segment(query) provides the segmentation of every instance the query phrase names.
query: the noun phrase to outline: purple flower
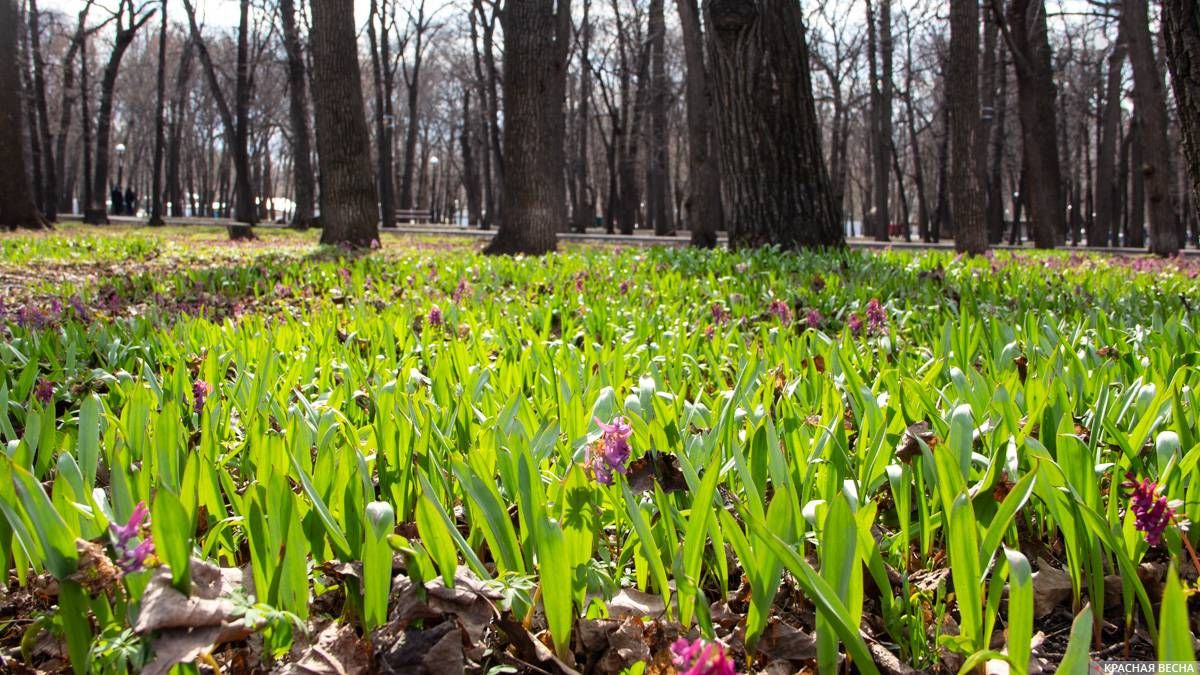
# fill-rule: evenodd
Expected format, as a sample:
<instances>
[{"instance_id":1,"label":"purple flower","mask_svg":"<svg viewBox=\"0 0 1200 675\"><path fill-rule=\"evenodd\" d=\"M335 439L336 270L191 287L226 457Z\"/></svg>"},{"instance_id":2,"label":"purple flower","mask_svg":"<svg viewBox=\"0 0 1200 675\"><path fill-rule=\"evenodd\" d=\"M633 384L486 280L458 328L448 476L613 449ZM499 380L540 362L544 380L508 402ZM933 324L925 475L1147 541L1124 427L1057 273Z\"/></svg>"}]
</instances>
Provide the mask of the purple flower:
<instances>
[{"instance_id":1,"label":"purple flower","mask_svg":"<svg viewBox=\"0 0 1200 675\"><path fill-rule=\"evenodd\" d=\"M629 437L632 433L632 429L621 416L616 416L609 425L595 418L595 422L603 432L602 437L593 443L589 449L589 457L587 463L597 482L604 485L612 485L614 471L623 475L628 471L626 465L630 455Z\"/></svg>"},{"instance_id":2,"label":"purple flower","mask_svg":"<svg viewBox=\"0 0 1200 675\"><path fill-rule=\"evenodd\" d=\"M194 382L192 387L194 412L198 415L200 415L206 402L207 398L212 392L212 387L208 382L199 379Z\"/></svg>"},{"instance_id":3,"label":"purple flower","mask_svg":"<svg viewBox=\"0 0 1200 675\"><path fill-rule=\"evenodd\" d=\"M1121 486L1129 491L1130 507L1135 515L1135 528L1146 534L1146 541L1152 546L1160 545L1163 532L1172 521L1175 514L1166 497L1159 494L1156 483L1146 478L1138 482L1132 471L1126 474L1126 479Z\"/></svg>"},{"instance_id":4,"label":"purple flower","mask_svg":"<svg viewBox=\"0 0 1200 675\"><path fill-rule=\"evenodd\" d=\"M847 325L853 335L857 336L862 332L863 322L857 313L852 313L847 320Z\"/></svg>"},{"instance_id":5,"label":"purple flower","mask_svg":"<svg viewBox=\"0 0 1200 675\"><path fill-rule=\"evenodd\" d=\"M808 328L815 330L819 327L823 319L821 313L815 309L811 309L807 312L806 321Z\"/></svg>"},{"instance_id":6,"label":"purple flower","mask_svg":"<svg viewBox=\"0 0 1200 675\"><path fill-rule=\"evenodd\" d=\"M717 642L711 642L701 639L690 641L681 637L671 645L672 661L680 675L735 675L736 670L723 645Z\"/></svg>"},{"instance_id":7,"label":"purple flower","mask_svg":"<svg viewBox=\"0 0 1200 675\"><path fill-rule=\"evenodd\" d=\"M127 574L135 573L143 569L147 558L155 553L154 545L152 539L145 539L132 549L125 549L122 554L118 562L118 566Z\"/></svg>"},{"instance_id":8,"label":"purple flower","mask_svg":"<svg viewBox=\"0 0 1200 675\"><path fill-rule=\"evenodd\" d=\"M142 526L149 512L144 502L139 502L133 511L128 522L123 525L110 524L110 533L113 540L113 547L117 555L117 563L126 574L139 571L143 568L146 558L154 553L154 546L152 540L148 538L133 546L133 540L139 536Z\"/></svg>"},{"instance_id":9,"label":"purple flower","mask_svg":"<svg viewBox=\"0 0 1200 675\"><path fill-rule=\"evenodd\" d=\"M443 323L443 317L441 309L437 305L433 305L428 316L428 322L430 326L437 327L441 326Z\"/></svg>"},{"instance_id":10,"label":"purple flower","mask_svg":"<svg viewBox=\"0 0 1200 675\"><path fill-rule=\"evenodd\" d=\"M575 275L574 280L575 288L577 292L584 292L584 283L587 277L586 272L580 271Z\"/></svg>"},{"instance_id":11,"label":"purple flower","mask_svg":"<svg viewBox=\"0 0 1200 675\"><path fill-rule=\"evenodd\" d=\"M370 245L370 249L377 250L381 248L380 240L376 238L371 240Z\"/></svg>"},{"instance_id":12,"label":"purple flower","mask_svg":"<svg viewBox=\"0 0 1200 675\"><path fill-rule=\"evenodd\" d=\"M785 301L775 297L771 302L769 306L768 311L779 319L781 323L786 324L790 323L792 318L791 310Z\"/></svg>"},{"instance_id":13,"label":"purple flower","mask_svg":"<svg viewBox=\"0 0 1200 675\"><path fill-rule=\"evenodd\" d=\"M91 313L83 302L79 295L74 295L69 298L69 302L77 316L81 321L90 321Z\"/></svg>"},{"instance_id":14,"label":"purple flower","mask_svg":"<svg viewBox=\"0 0 1200 675\"><path fill-rule=\"evenodd\" d=\"M867 321L868 331L873 334L877 334L885 331L887 320L885 309L877 298L873 298L868 302L865 310Z\"/></svg>"},{"instance_id":15,"label":"purple flower","mask_svg":"<svg viewBox=\"0 0 1200 675\"><path fill-rule=\"evenodd\" d=\"M717 324L723 324L729 321L731 317L730 312L720 303L714 302L711 306L711 311L713 322Z\"/></svg>"},{"instance_id":16,"label":"purple flower","mask_svg":"<svg viewBox=\"0 0 1200 675\"><path fill-rule=\"evenodd\" d=\"M351 283L351 274L349 270L343 267L337 270L343 284L348 285Z\"/></svg>"},{"instance_id":17,"label":"purple flower","mask_svg":"<svg viewBox=\"0 0 1200 675\"><path fill-rule=\"evenodd\" d=\"M35 398L44 406L50 404L53 400L55 389L54 384L49 380L45 378L40 378L35 385L34 392Z\"/></svg>"},{"instance_id":18,"label":"purple flower","mask_svg":"<svg viewBox=\"0 0 1200 675\"><path fill-rule=\"evenodd\" d=\"M629 290L631 285L629 280L625 280L620 283L619 289L619 293L622 295L626 295Z\"/></svg>"},{"instance_id":19,"label":"purple flower","mask_svg":"<svg viewBox=\"0 0 1200 675\"><path fill-rule=\"evenodd\" d=\"M463 298L471 292L471 287L466 278L461 278L455 290L452 294L452 299L456 304L460 304Z\"/></svg>"}]
</instances>

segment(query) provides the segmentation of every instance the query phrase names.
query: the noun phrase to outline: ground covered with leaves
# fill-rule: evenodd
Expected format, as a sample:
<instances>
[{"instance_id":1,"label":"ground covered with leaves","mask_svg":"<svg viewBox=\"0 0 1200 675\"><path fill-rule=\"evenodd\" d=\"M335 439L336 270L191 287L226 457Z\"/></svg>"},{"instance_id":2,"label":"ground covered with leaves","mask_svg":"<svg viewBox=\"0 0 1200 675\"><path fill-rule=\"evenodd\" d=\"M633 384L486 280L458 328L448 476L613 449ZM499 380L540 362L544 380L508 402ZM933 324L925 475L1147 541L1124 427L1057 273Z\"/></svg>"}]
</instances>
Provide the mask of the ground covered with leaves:
<instances>
[{"instance_id":1,"label":"ground covered with leaves","mask_svg":"<svg viewBox=\"0 0 1200 675\"><path fill-rule=\"evenodd\" d=\"M0 440L0 570L0 669L15 672L554 673L915 672L1084 672L1090 659L1193 660L1198 617L1194 521L1200 514L1198 262L1017 253L967 260L944 254L579 248L542 258L485 258L467 242L393 238L366 255L316 247L316 234L269 230L254 244L230 244L218 230L66 228L56 233L0 237Z\"/></svg>"}]
</instances>

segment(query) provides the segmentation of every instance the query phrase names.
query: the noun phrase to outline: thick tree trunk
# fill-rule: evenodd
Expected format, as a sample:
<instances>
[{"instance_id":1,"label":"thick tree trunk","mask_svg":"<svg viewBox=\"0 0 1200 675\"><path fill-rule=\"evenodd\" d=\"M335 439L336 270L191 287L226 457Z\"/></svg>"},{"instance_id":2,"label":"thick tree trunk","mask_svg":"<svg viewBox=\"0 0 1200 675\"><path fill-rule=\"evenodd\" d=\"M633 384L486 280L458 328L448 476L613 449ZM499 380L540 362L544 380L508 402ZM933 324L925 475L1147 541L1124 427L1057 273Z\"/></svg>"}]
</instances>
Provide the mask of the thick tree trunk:
<instances>
[{"instance_id":1,"label":"thick tree trunk","mask_svg":"<svg viewBox=\"0 0 1200 675\"><path fill-rule=\"evenodd\" d=\"M0 162L0 227L41 229L49 226L35 203L25 166L21 128L22 115L18 63L18 28L20 21L17 0L0 0L0 157L7 158Z\"/></svg>"},{"instance_id":2,"label":"thick tree trunk","mask_svg":"<svg viewBox=\"0 0 1200 675\"><path fill-rule=\"evenodd\" d=\"M156 91L155 134L152 187L148 196L150 207L149 225L154 226L163 225L163 175L162 177L165 140L164 115L166 82L165 78L166 60L166 48L168 31L167 12L167 0L162 0L161 13L161 25L159 38Z\"/></svg>"},{"instance_id":3,"label":"thick tree trunk","mask_svg":"<svg viewBox=\"0 0 1200 675\"><path fill-rule=\"evenodd\" d=\"M291 220L291 226L298 229L305 229L311 225L314 219L315 183L313 170L307 98L307 76L302 44L295 20L294 0L280 0L284 45L287 57L289 102L289 121L292 143L292 171L294 187L293 199L296 205Z\"/></svg>"},{"instance_id":4,"label":"thick tree trunk","mask_svg":"<svg viewBox=\"0 0 1200 675\"><path fill-rule=\"evenodd\" d=\"M1128 172L1131 184L1125 238L1126 247L1141 248L1146 245L1145 229L1146 201L1145 173L1140 168L1144 166L1145 158L1144 140L1145 136L1145 121L1136 107L1130 133Z\"/></svg>"},{"instance_id":5,"label":"thick tree trunk","mask_svg":"<svg viewBox=\"0 0 1200 675\"><path fill-rule=\"evenodd\" d=\"M504 96L504 141L505 179L503 197L503 223L485 252L492 254L523 253L540 254L556 250L557 232L566 219L565 158L565 120L563 112L571 21L570 0L524 0L507 4L501 16L505 39Z\"/></svg>"},{"instance_id":6,"label":"thick tree trunk","mask_svg":"<svg viewBox=\"0 0 1200 675\"><path fill-rule=\"evenodd\" d=\"M816 117L801 7L790 0L705 0L705 7L712 57L721 154L724 197L730 210L729 234L732 247L776 245L786 248L842 245L845 239L837 217L820 143L819 125Z\"/></svg>"},{"instance_id":7,"label":"thick tree trunk","mask_svg":"<svg viewBox=\"0 0 1200 675\"><path fill-rule=\"evenodd\" d=\"M1171 199L1170 161L1171 153L1167 140L1168 118L1161 74L1156 62L1148 17L1148 0L1123 0L1121 12L1122 20L1129 46L1129 56L1134 76L1134 95L1135 105L1144 123L1140 129L1145 163L1136 167L1144 176L1149 208L1150 234L1150 252L1164 256L1176 254L1180 247L1180 240Z\"/></svg>"},{"instance_id":8,"label":"thick tree trunk","mask_svg":"<svg viewBox=\"0 0 1200 675\"><path fill-rule=\"evenodd\" d=\"M321 243L366 248L378 239L377 197L370 159L370 141L367 126L356 40L356 29L353 14L341 0L313 0L311 4L312 20L310 38L313 60L313 83L316 135L320 175Z\"/></svg>"},{"instance_id":9,"label":"thick tree trunk","mask_svg":"<svg viewBox=\"0 0 1200 675\"><path fill-rule=\"evenodd\" d=\"M1054 82L1044 0L1012 0L1008 9L1008 37L1016 66L1018 86L1018 106L1022 132L1022 142L1028 181L1029 208L1035 245L1040 248L1054 248L1060 232L1065 231L1065 220L1062 181L1057 135L1056 90Z\"/></svg>"},{"instance_id":10,"label":"thick tree trunk","mask_svg":"<svg viewBox=\"0 0 1200 675\"><path fill-rule=\"evenodd\" d=\"M871 147L873 172L873 209L874 237L876 241L888 241L890 237L891 215L889 202L891 183L890 177L892 141L893 54L891 28L891 0L879 0L879 10L876 18L872 0L867 0L866 5L868 16L868 52L870 61L871 93L871 119L873 123ZM875 63L876 41L878 45L878 72Z\"/></svg>"},{"instance_id":11,"label":"thick tree trunk","mask_svg":"<svg viewBox=\"0 0 1200 675\"><path fill-rule=\"evenodd\" d=\"M1194 0L1162 0L1165 33L1166 52L1172 78L1175 98L1180 114L1184 153L1192 188L1192 204L1194 209L1200 209L1200 12Z\"/></svg>"},{"instance_id":12,"label":"thick tree trunk","mask_svg":"<svg viewBox=\"0 0 1200 675\"><path fill-rule=\"evenodd\" d=\"M667 131L667 93L668 82L666 77L665 56L666 27L664 13L664 0L650 0L649 8L648 37L651 46L650 89L649 98L651 131L647 162L647 220L657 236L674 236L674 227L668 189L670 164Z\"/></svg>"},{"instance_id":13,"label":"thick tree trunk","mask_svg":"<svg viewBox=\"0 0 1200 675\"><path fill-rule=\"evenodd\" d=\"M720 189L720 174L716 158L712 152L715 136L712 123L713 111L711 83L705 58L704 45L697 0L677 0L686 62L686 98L688 133L688 194L685 200L686 222L691 235L692 245L704 248L716 247L717 231L723 227L723 216Z\"/></svg>"},{"instance_id":14,"label":"thick tree trunk","mask_svg":"<svg viewBox=\"0 0 1200 675\"><path fill-rule=\"evenodd\" d=\"M1121 126L1121 104L1124 94L1122 83L1122 70L1127 48L1123 30L1119 30L1117 40L1107 60L1108 66L1105 89L1105 96L1101 121L1101 135L1097 153L1097 164L1095 198L1095 217L1088 232L1088 245L1093 246L1109 246L1109 233L1117 230L1116 225L1119 221L1119 202L1114 174Z\"/></svg>"},{"instance_id":15,"label":"thick tree trunk","mask_svg":"<svg viewBox=\"0 0 1200 675\"><path fill-rule=\"evenodd\" d=\"M983 191L980 184L978 152L983 145L979 127L979 12L977 2L960 0L950 3L950 40L946 87L947 104L949 108L951 147L950 196L955 224L955 247L957 251L977 255L986 251L988 246L987 229L983 211Z\"/></svg>"}]
</instances>

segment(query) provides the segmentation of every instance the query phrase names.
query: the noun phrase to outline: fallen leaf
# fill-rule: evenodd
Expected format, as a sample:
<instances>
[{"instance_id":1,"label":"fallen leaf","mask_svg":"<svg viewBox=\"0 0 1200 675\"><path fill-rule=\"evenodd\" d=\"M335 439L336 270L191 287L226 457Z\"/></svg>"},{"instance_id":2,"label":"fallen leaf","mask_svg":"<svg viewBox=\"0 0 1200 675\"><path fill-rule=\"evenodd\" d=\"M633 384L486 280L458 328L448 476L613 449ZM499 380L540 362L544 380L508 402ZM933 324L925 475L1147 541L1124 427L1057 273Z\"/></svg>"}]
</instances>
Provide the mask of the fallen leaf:
<instances>
[{"instance_id":1,"label":"fallen leaf","mask_svg":"<svg viewBox=\"0 0 1200 675\"><path fill-rule=\"evenodd\" d=\"M1069 574L1063 570L1055 568L1052 564L1041 558L1037 558L1038 570L1032 576L1034 600L1034 618L1043 618L1048 615L1058 606L1072 596L1073 588Z\"/></svg>"},{"instance_id":2,"label":"fallen leaf","mask_svg":"<svg viewBox=\"0 0 1200 675\"><path fill-rule=\"evenodd\" d=\"M778 620L769 623L758 646L758 651L773 660L782 660L792 662L801 662L816 658L816 641L814 636Z\"/></svg>"},{"instance_id":3,"label":"fallen leaf","mask_svg":"<svg viewBox=\"0 0 1200 675\"><path fill-rule=\"evenodd\" d=\"M370 642L359 637L353 626L335 621L330 621L321 631L309 631L314 634L316 639L300 647L301 638L297 638L297 646L292 647L295 659L275 671L281 675L359 675L371 672L373 651Z\"/></svg>"}]
</instances>

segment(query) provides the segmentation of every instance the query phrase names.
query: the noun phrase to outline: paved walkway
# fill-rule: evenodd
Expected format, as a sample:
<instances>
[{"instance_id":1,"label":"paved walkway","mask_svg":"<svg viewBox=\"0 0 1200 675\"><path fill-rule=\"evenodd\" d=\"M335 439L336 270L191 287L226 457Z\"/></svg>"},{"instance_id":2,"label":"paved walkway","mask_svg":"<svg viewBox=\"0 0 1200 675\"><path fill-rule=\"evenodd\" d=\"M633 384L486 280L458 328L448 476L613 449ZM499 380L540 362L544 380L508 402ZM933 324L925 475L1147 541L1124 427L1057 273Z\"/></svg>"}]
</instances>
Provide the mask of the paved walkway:
<instances>
[{"instance_id":1,"label":"paved walkway","mask_svg":"<svg viewBox=\"0 0 1200 675\"><path fill-rule=\"evenodd\" d=\"M592 229L585 233L562 232L557 235L561 241L568 241L641 246L686 246L689 242L689 232L681 231L675 236L658 236L641 231L631 235L609 234L599 229ZM488 239L495 235L495 230L484 230L432 223L400 225L392 228L380 228L381 233L397 236L450 236ZM953 241L945 239L937 243L928 243L915 240L910 242L898 240L887 242L880 242L860 237L847 238L847 243L851 248L910 250L953 250ZM217 227L226 227L234 222L226 219L191 217L166 217L165 222L169 225ZM1139 255L1147 253L1146 249L1123 247L1113 247L1063 246L1060 250L1079 252L1091 252L1114 255ZM116 223L133 225L144 224L144 219L125 216L110 216L110 220ZM1005 243L992 246L998 250L1034 250L1031 244L1013 246ZM1200 256L1200 250L1188 247L1181 252L1187 256ZM255 227L281 229L287 226L271 223L263 223ZM67 220L81 219L81 215L60 215ZM726 245L727 239L723 234L718 237L719 245Z\"/></svg>"}]
</instances>

